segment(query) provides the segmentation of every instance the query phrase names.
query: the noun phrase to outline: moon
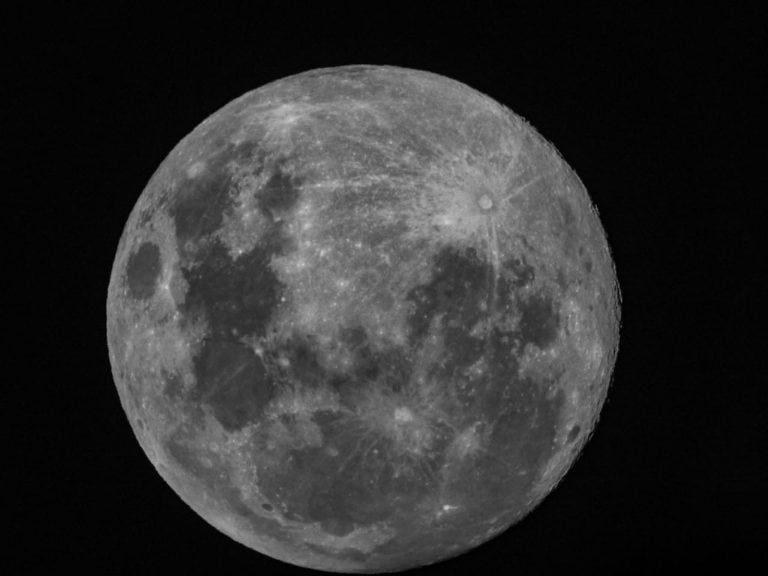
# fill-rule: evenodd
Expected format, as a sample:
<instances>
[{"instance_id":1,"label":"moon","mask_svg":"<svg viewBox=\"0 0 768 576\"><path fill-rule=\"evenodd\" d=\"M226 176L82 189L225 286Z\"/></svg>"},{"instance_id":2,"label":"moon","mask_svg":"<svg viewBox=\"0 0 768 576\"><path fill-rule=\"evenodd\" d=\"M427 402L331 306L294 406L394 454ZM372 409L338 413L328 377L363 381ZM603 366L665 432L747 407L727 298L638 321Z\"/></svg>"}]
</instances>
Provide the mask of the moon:
<instances>
[{"instance_id":1,"label":"moon","mask_svg":"<svg viewBox=\"0 0 768 576\"><path fill-rule=\"evenodd\" d=\"M153 175L128 218L116 251L107 300L107 339L119 399L141 447L164 480L199 515L222 532L254 550L292 564L335 572L397 571L438 562L478 546L525 517L563 477L593 431L607 393L618 346L619 289L604 230L582 182L551 145L517 114L464 84L429 72L383 66L350 66L309 71L265 85L234 100L200 124L175 147Z\"/></svg>"}]
</instances>

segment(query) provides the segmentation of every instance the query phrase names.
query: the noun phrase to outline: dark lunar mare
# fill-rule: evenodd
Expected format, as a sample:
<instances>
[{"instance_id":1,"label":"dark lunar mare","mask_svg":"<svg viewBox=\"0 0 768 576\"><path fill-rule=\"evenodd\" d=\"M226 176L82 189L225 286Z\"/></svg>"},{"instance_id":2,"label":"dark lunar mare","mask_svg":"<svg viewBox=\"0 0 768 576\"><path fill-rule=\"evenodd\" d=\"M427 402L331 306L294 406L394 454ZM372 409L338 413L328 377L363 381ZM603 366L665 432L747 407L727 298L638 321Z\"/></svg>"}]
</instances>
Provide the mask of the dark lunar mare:
<instances>
[{"instance_id":1,"label":"dark lunar mare","mask_svg":"<svg viewBox=\"0 0 768 576\"><path fill-rule=\"evenodd\" d=\"M519 332L519 340L522 345L531 343L540 348L545 348L554 342L557 337L557 331L559 327L558 315L555 308L555 304L551 298L541 294L535 294L520 300L518 307L520 311Z\"/></svg>"},{"instance_id":2,"label":"dark lunar mare","mask_svg":"<svg viewBox=\"0 0 768 576\"><path fill-rule=\"evenodd\" d=\"M441 316L446 354L444 361L432 367L431 376L440 382L466 380L469 368L482 359L486 370L471 385L454 389L453 394L460 405L455 419L466 426L479 421L478 435L491 430L488 447L458 473L449 477L448 484L457 494L464 494L480 504L475 510L500 509L516 509L508 503L517 498L520 505L535 481L536 473L540 466L551 454L562 402L562 397L545 398L544 386L528 378L518 378L519 353L529 342L543 347L554 340L558 324L557 313L551 299L541 293L522 300L516 290L534 280L535 271L521 259L511 262L516 278L514 282L495 274L492 265L482 260L474 250L459 250L446 246L434 259L432 280L412 290L408 297L414 308L410 318L412 346L420 346L434 317ZM497 320L507 315L516 315L521 319L515 328L506 331ZM481 337L470 334L473 325L487 321L488 327Z\"/></svg>"},{"instance_id":3,"label":"dark lunar mare","mask_svg":"<svg viewBox=\"0 0 768 576\"><path fill-rule=\"evenodd\" d=\"M402 454L392 440L371 428L370 424L349 415L355 412L362 391L371 386L383 394L401 392L410 378L412 363L405 350L392 349L374 352L362 326L342 328L340 340L353 355L353 367L345 373L333 372L323 368L318 360L316 344L311 337L297 336L290 338L273 352L290 359L290 366L283 368L283 378L305 388L327 387L338 392L346 412L318 411L313 413L313 423L318 426L323 438L322 446L305 446L292 449L280 467L260 471L260 488L263 494L273 502L291 503L283 514L291 520L317 522L330 534L346 535L357 527L385 521L394 522L437 488L437 472L443 463L448 434L441 434L428 454L419 456ZM295 420L291 415L283 415L280 422L290 432L294 432ZM266 453L270 452L268 437L264 437L257 442Z\"/></svg>"},{"instance_id":4,"label":"dark lunar mare","mask_svg":"<svg viewBox=\"0 0 768 576\"><path fill-rule=\"evenodd\" d=\"M535 269L526 260L522 255L519 255L505 260L502 265L504 269L510 271L514 278L511 283L514 288L521 288L529 284L534 280L535 274Z\"/></svg>"},{"instance_id":5,"label":"dark lunar mare","mask_svg":"<svg viewBox=\"0 0 768 576\"><path fill-rule=\"evenodd\" d=\"M183 274L188 286L184 301L179 307L185 322L203 319L208 329L200 350L193 361L197 383L188 400L209 405L222 426L228 430L238 430L257 418L276 392L275 383L264 363L245 339L254 340L264 336L285 289L269 265L273 256L285 253L287 246L280 224L272 219L272 209L288 210L297 202L299 193L295 183L278 170L269 177L266 187L257 192L257 202L271 222L262 241L248 252L233 258L228 249L215 234L221 227L225 212L232 207L235 185L227 165L236 162L257 172L264 169L264 155L254 142L246 141L238 145L230 145L210 159L206 171L196 179L187 180L169 210L175 222L178 245L183 248Z\"/></svg>"},{"instance_id":6,"label":"dark lunar mare","mask_svg":"<svg viewBox=\"0 0 768 576\"><path fill-rule=\"evenodd\" d=\"M289 503L285 516L293 520L318 522L325 531L337 535L345 535L357 527L370 525L377 522L397 523L426 497L438 488L437 473L445 458L446 441L441 442L425 455L404 455L397 452L391 440L372 430L363 423L337 413L320 411L314 414L314 422L319 426L324 438L323 445L291 450L289 459L278 469L264 469L260 475L261 492L272 501Z\"/></svg>"},{"instance_id":7,"label":"dark lunar mare","mask_svg":"<svg viewBox=\"0 0 768 576\"><path fill-rule=\"evenodd\" d=\"M460 326L459 332L467 332L467 328L479 320L481 313L480 307L491 295L492 269L480 259L474 249L460 250L447 245L436 256L432 264L433 277L430 282L412 289L406 298L414 308L409 320L411 346L420 346L427 334L431 323L438 313L445 313L443 324L450 330L455 323Z\"/></svg>"},{"instance_id":8,"label":"dark lunar mare","mask_svg":"<svg viewBox=\"0 0 768 576\"><path fill-rule=\"evenodd\" d=\"M126 267L125 273L129 297L138 300L143 300L149 298L154 294L157 280L161 272L161 260L160 248L155 244L150 242L146 242L141 245L137 251L130 255Z\"/></svg>"},{"instance_id":9,"label":"dark lunar mare","mask_svg":"<svg viewBox=\"0 0 768 576\"><path fill-rule=\"evenodd\" d=\"M284 159L275 163L269 179L260 191L257 200L258 206L263 213L274 220L275 215L288 210L294 206L298 200L300 193L299 187L293 177L284 170L286 161Z\"/></svg>"},{"instance_id":10,"label":"dark lunar mare","mask_svg":"<svg viewBox=\"0 0 768 576\"><path fill-rule=\"evenodd\" d=\"M325 375L317 358L316 343L311 335L293 334L281 342L277 343L266 352L266 358L270 371L276 378L288 382L297 382L310 388L320 386L324 383ZM287 360L287 365L281 364L280 359Z\"/></svg>"},{"instance_id":11,"label":"dark lunar mare","mask_svg":"<svg viewBox=\"0 0 768 576\"><path fill-rule=\"evenodd\" d=\"M255 171L261 171L263 160L263 153L259 150L257 142L245 141L239 144L229 144L208 158L205 170L197 176L183 181L170 202L169 211L174 221L179 249L183 256L188 256L187 249L220 229L226 209L231 206L233 186L232 177L226 166L231 162L237 162L243 165L251 165Z\"/></svg>"},{"instance_id":12,"label":"dark lunar mare","mask_svg":"<svg viewBox=\"0 0 768 576\"><path fill-rule=\"evenodd\" d=\"M488 434L488 447L464 462L448 462L448 448L457 431L433 421L436 441L425 455L399 455L390 440L340 413L320 412L314 416L324 439L323 445L290 450L290 457L278 469L262 470L259 488L273 502L290 502L287 518L317 522L330 534L345 535L358 526L387 521L409 538L415 536L426 546L440 547L438 540L424 534L411 512L424 499L442 489L478 504L463 517L468 523L487 521L487 510L522 510L541 464L551 456L562 398L545 398L543 387L529 379L516 379L518 360L512 349L520 349L528 342L548 343L557 320L551 302L539 295L524 302L514 297L514 284L494 271L475 251L445 247L434 259L432 280L413 289L408 297L413 307L410 317L411 341L407 348L372 352L363 326L342 327L339 340L353 355L353 367L346 375L324 372L317 358L316 346L311 337L289 338L281 353L292 362L285 375L307 386L332 386L353 410L356 390L371 384L384 393L401 392L411 379L415 357L435 317L441 316L446 355L431 367L431 377L445 385L444 395L451 396L447 386L481 358L489 367L472 392L454 392L463 405L455 410L453 425L464 426L480 423L476 430L479 435ZM505 332L493 322L501 314L513 314L516 310L523 319L516 329ZM489 329L484 337L471 336L469 328L478 322L488 322ZM403 542L398 539L381 547L380 554L399 549ZM289 416L281 420L289 431L294 424ZM343 553L351 559L359 553Z\"/></svg>"}]
</instances>

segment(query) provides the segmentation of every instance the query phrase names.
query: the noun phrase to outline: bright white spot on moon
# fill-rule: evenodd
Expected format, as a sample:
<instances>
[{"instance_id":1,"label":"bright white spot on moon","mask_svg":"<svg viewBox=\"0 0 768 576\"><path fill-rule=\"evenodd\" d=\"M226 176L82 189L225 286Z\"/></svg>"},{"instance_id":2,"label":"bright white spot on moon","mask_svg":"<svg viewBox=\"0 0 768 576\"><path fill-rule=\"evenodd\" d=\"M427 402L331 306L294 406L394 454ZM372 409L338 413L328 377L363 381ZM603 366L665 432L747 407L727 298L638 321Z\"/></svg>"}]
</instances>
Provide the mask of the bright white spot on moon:
<instances>
[{"instance_id":1,"label":"bright white spot on moon","mask_svg":"<svg viewBox=\"0 0 768 576\"><path fill-rule=\"evenodd\" d=\"M403 407L399 407L395 409L394 416L397 421L405 422L413 420L413 416L411 412L408 408Z\"/></svg>"},{"instance_id":2,"label":"bright white spot on moon","mask_svg":"<svg viewBox=\"0 0 768 576\"><path fill-rule=\"evenodd\" d=\"M491 198L486 194L484 194L479 198L478 203L481 208L485 210L488 210L493 207L493 202Z\"/></svg>"},{"instance_id":3,"label":"bright white spot on moon","mask_svg":"<svg viewBox=\"0 0 768 576\"><path fill-rule=\"evenodd\" d=\"M204 170L206 166L205 167L205 162L197 161L190 166L187 170L187 176L190 178L195 178L201 174Z\"/></svg>"}]
</instances>

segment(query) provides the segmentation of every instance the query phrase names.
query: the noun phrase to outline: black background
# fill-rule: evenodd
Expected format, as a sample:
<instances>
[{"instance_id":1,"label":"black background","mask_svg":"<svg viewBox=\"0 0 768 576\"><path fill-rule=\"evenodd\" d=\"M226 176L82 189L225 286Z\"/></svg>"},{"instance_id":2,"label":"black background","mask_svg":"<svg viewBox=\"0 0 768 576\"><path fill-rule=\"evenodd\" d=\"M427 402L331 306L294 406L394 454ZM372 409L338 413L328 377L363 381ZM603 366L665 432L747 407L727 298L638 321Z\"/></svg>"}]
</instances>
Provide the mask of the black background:
<instances>
[{"instance_id":1,"label":"black background","mask_svg":"<svg viewBox=\"0 0 768 576\"><path fill-rule=\"evenodd\" d=\"M109 10L92 10L73 4L63 13L43 12L5 19L10 31L4 92L10 99L6 139L14 152L5 195L13 236L4 261L10 272L8 381L6 448L13 454L6 475L12 482L9 525L15 534L3 556L12 573L29 574L34 568L79 569L89 573L302 573L299 569L268 559L228 539L199 519L161 480L135 442L112 382L105 340L105 299L112 260L125 220L148 179L173 146L202 120L235 97L270 81L309 69L355 63L388 64L432 71L464 82L520 113L555 145L584 182L600 212L617 267L623 298L621 344L612 388L596 433L563 483L526 520L467 555L419 571L425 574L510 571L519 574L580 573L658 573L681 568L737 567L746 560L765 559L764 471L766 337L761 321L765 254L758 241L765 226L767 144L759 125L766 101L766 27L758 13L692 4L686 10L627 3L504 3L504 10L485 8L386 9L381 3L352 10L323 3L220 5L203 14L187 6L174 11L111 1Z\"/></svg>"}]
</instances>

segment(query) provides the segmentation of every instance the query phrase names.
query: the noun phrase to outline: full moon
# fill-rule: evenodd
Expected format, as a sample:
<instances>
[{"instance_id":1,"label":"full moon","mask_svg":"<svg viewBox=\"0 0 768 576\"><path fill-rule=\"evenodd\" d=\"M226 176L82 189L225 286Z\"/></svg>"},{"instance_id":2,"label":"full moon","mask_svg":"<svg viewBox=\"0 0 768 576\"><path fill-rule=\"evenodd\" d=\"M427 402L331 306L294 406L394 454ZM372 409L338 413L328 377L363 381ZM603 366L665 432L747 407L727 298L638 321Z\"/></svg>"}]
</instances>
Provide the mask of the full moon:
<instances>
[{"instance_id":1,"label":"full moon","mask_svg":"<svg viewBox=\"0 0 768 576\"><path fill-rule=\"evenodd\" d=\"M220 531L256 551L292 564L336 572L387 572L431 564L460 554L494 537L527 515L561 480L592 433L607 394L618 345L619 290L605 234L584 185L551 145L515 113L462 83L432 73L386 66L350 66L309 71L268 84L241 96L202 122L168 154L137 201L117 246L107 300L107 334L111 364L120 401L141 447L164 480L196 513Z\"/></svg>"}]
</instances>

